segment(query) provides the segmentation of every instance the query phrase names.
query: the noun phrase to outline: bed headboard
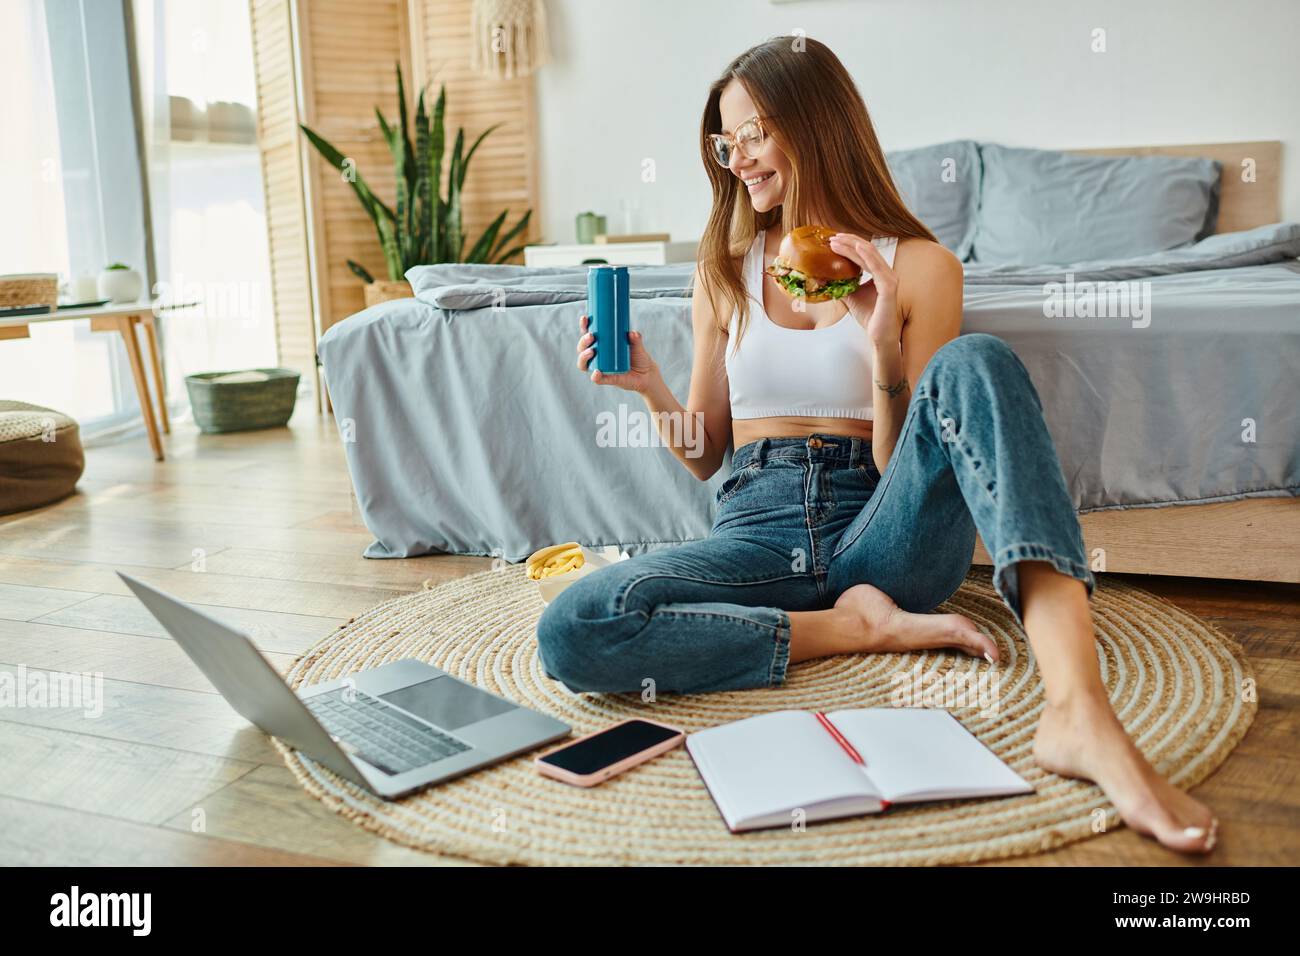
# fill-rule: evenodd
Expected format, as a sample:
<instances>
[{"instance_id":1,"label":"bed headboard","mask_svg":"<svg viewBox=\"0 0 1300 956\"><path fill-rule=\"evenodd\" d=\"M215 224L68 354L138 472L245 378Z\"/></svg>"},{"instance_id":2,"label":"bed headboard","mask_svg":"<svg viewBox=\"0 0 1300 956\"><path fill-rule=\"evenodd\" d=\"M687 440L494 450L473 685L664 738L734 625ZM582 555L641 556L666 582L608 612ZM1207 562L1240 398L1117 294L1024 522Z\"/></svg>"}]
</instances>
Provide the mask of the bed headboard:
<instances>
[{"instance_id":1,"label":"bed headboard","mask_svg":"<svg viewBox=\"0 0 1300 956\"><path fill-rule=\"evenodd\" d=\"M1205 158L1219 161L1222 165L1220 200L1216 232L1222 233L1249 229L1280 221L1280 177L1281 141L1256 141L1235 143L1121 147L1116 148L1068 150L1075 153L1094 155L1163 155ZM1253 161L1254 182L1243 178L1248 160Z\"/></svg>"}]
</instances>

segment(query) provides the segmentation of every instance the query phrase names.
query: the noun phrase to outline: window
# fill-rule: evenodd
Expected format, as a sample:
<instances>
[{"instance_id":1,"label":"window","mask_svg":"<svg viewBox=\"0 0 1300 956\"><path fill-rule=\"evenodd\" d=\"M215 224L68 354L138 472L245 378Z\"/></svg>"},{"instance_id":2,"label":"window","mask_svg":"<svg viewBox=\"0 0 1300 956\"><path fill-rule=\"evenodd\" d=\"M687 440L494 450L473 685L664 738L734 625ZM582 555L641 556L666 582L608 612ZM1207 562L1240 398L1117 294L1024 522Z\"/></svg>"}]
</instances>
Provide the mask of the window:
<instances>
[{"instance_id":1,"label":"window","mask_svg":"<svg viewBox=\"0 0 1300 956\"><path fill-rule=\"evenodd\" d=\"M56 98L56 78L43 0L18 0L6 8L4 29L0 29L0 82L6 165L10 170L0 194L0 273L57 272L64 281L107 264L97 168L84 162L85 150L64 150ZM128 369L119 343L107 335L89 332L89 322L61 322L32 325L30 339L0 341L0 396L52 406L80 420L92 434L97 426L121 423L137 407ZM84 116L89 112L85 56L61 63L58 78L68 108Z\"/></svg>"},{"instance_id":2,"label":"window","mask_svg":"<svg viewBox=\"0 0 1300 956\"><path fill-rule=\"evenodd\" d=\"M159 291L165 300L199 300L200 308L164 320L169 395L184 397L183 376L193 372L274 366L276 354L260 160L256 137L256 91L248 4L214 0L192 0L184 3L138 4L136 19L149 159Z\"/></svg>"},{"instance_id":3,"label":"window","mask_svg":"<svg viewBox=\"0 0 1300 956\"><path fill-rule=\"evenodd\" d=\"M65 282L119 260L147 274L146 244L151 238L157 294L166 301L199 300L199 308L163 317L162 336L168 393L179 411L186 405L183 377L192 372L271 366L276 356L261 175L255 120L256 101L248 4L223 0L137 0L132 4L136 73L149 201L146 214L123 5L92 0L11 0L0 35L0 98L8 175L0 193L0 272L57 272ZM119 338L89 331L89 321L35 323L29 339L0 341L0 396L54 406L78 419L87 438L139 417L138 402Z\"/></svg>"}]
</instances>

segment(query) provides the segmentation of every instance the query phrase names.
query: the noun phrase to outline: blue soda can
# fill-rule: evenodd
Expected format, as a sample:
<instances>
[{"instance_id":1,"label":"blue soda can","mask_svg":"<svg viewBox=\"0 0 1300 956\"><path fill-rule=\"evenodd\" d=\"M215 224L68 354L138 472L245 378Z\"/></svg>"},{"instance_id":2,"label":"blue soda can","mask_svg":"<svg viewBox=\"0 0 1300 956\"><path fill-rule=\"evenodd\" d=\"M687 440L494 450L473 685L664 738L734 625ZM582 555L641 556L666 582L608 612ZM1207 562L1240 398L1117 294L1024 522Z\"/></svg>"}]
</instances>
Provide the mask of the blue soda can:
<instances>
[{"instance_id":1,"label":"blue soda can","mask_svg":"<svg viewBox=\"0 0 1300 956\"><path fill-rule=\"evenodd\" d=\"M601 264L589 266L587 313L589 317L588 330L595 335L594 367L604 374L630 372L630 347L628 335L630 330L630 304L628 271L626 266L614 266Z\"/></svg>"}]
</instances>

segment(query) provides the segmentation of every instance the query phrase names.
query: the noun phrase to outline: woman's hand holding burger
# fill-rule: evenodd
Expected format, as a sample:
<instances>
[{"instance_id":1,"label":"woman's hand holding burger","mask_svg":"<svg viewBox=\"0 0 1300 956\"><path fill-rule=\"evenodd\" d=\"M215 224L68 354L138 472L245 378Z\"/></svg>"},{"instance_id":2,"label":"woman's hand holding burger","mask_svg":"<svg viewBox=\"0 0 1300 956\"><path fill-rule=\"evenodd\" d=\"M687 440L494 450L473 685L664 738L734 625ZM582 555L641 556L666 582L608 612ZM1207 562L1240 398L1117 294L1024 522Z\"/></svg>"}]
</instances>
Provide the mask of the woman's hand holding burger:
<instances>
[{"instance_id":1,"label":"woman's hand holding burger","mask_svg":"<svg viewBox=\"0 0 1300 956\"><path fill-rule=\"evenodd\" d=\"M784 236L777 256L765 271L795 300L810 303L843 299L853 317L863 325L876 346L899 346L903 323L897 300L897 277L873 243L854 234L833 232L828 228L814 224L794 228ZM869 306L870 297L860 279L863 272L869 273L876 287L875 303Z\"/></svg>"},{"instance_id":2,"label":"woman's hand holding burger","mask_svg":"<svg viewBox=\"0 0 1300 956\"><path fill-rule=\"evenodd\" d=\"M856 235L845 233L837 233L830 238L830 245L833 251L851 260L871 276L876 293L874 306L868 311L868 285L862 285L854 292L844 297L851 316L864 325L871 341L877 346L897 346L901 340L903 321L897 297L898 278L896 274L873 243Z\"/></svg>"}]
</instances>

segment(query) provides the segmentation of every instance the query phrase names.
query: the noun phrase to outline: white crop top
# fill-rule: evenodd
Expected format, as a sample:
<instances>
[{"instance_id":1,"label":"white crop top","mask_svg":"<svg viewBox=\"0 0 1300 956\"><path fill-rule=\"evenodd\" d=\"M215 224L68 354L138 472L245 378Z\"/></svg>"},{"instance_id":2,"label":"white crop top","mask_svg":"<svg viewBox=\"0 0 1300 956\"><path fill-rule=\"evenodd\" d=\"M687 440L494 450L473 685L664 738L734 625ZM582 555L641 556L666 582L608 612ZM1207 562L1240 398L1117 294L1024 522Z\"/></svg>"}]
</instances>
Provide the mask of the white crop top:
<instances>
[{"instance_id":1,"label":"white crop top","mask_svg":"<svg viewBox=\"0 0 1300 956\"><path fill-rule=\"evenodd\" d=\"M725 362L729 383L732 419L750 419L779 416L873 419L873 347L863 326L848 313L832 325L815 329L793 329L775 324L763 309L764 234L760 232L745 258L743 273L747 292L757 301L757 307L751 302L748 324L737 350L734 346L738 314L732 313ZM898 240L891 237L872 240L892 268ZM863 272L863 284L870 280L870 273Z\"/></svg>"}]
</instances>

